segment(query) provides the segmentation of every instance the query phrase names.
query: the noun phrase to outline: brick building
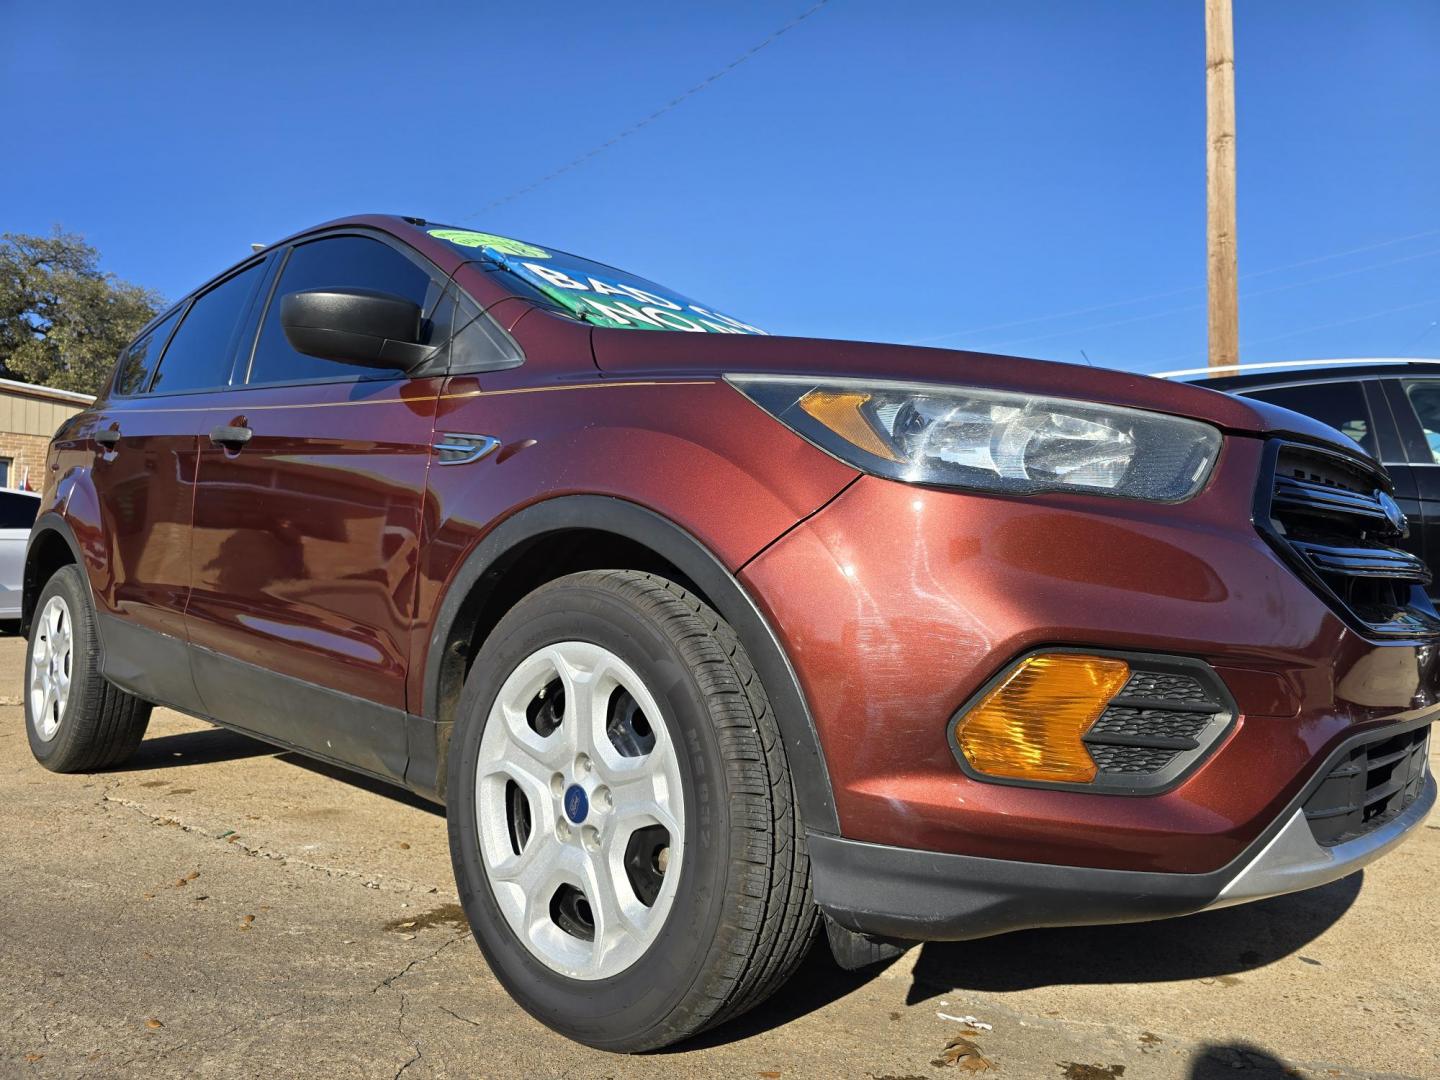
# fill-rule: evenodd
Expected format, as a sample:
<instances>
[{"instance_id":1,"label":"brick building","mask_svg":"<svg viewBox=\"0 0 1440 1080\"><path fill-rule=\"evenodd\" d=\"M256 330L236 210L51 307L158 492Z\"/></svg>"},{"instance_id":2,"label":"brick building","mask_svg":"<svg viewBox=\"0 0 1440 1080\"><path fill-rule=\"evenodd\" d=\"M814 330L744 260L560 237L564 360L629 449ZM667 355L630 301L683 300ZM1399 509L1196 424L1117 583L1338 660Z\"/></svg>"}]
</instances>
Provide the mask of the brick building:
<instances>
[{"instance_id":1,"label":"brick building","mask_svg":"<svg viewBox=\"0 0 1440 1080\"><path fill-rule=\"evenodd\" d=\"M25 486L27 475L31 489L40 490L47 446L54 432L65 419L86 407L93 399L88 395L0 378L0 487L18 488Z\"/></svg>"}]
</instances>

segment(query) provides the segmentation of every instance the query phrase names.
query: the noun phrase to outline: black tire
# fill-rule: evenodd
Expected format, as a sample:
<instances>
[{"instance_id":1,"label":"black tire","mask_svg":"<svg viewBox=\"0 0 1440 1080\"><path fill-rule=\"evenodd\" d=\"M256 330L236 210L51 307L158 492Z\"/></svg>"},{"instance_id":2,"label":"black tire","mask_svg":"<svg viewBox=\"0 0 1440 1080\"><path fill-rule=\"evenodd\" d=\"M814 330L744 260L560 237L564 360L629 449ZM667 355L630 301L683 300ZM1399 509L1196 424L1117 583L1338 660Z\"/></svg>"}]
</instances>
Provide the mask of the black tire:
<instances>
[{"instance_id":1,"label":"black tire","mask_svg":"<svg viewBox=\"0 0 1440 1080\"><path fill-rule=\"evenodd\" d=\"M119 764L132 754L143 738L153 706L111 684L99 671L100 647L88 586L79 568L70 564L57 571L46 584L38 598L27 646L23 692L28 741L35 759L51 771L67 773L96 771ZM54 596L63 600L69 620L71 637L69 693L56 730L50 739L42 739L30 692L32 663L37 645L46 634L41 618Z\"/></svg>"},{"instance_id":2,"label":"black tire","mask_svg":"<svg viewBox=\"0 0 1440 1080\"><path fill-rule=\"evenodd\" d=\"M641 572L613 570L579 573L545 585L520 601L489 635L465 683L451 743L447 786L449 839L459 892L470 925L493 971L520 1005L545 1024L577 1041L608 1051L638 1052L679 1042L758 1004L784 983L799 965L815 935L817 920L802 829L782 743L764 690L733 630L707 605L675 583ZM496 901L481 855L476 818L476 768L485 721L500 687L520 662L546 646L567 641L585 641L616 653L641 679L661 710L679 761L685 804L685 853L671 908L654 942L631 966L606 979L586 980L568 978L540 961L514 933Z\"/></svg>"}]
</instances>

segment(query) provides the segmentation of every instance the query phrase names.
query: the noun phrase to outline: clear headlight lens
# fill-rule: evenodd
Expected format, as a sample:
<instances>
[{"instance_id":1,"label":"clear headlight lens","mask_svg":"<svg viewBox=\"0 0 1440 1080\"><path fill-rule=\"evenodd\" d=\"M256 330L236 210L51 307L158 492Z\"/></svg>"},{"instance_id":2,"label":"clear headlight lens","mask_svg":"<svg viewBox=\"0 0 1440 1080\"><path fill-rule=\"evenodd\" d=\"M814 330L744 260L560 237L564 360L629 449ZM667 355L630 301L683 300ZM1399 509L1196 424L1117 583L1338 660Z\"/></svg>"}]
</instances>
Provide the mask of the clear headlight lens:
<instances>
[{"instance_id":1,"label":"clear headlight lens","mask_svg":"<svg viewBox=\"0 0 1440 1080\"><path fill-rule=\"evenodd\" d=\"M1220 450L1221 432L1201 422L1128 408L982 389L837 379L821 381L799 377L732 375L726 379L791 429L858 469L905 482L1021 494L1045 491L1074 491L1156 501L1178 501L1192 496L1204 483Z\"/></svg>"}]
</instances>

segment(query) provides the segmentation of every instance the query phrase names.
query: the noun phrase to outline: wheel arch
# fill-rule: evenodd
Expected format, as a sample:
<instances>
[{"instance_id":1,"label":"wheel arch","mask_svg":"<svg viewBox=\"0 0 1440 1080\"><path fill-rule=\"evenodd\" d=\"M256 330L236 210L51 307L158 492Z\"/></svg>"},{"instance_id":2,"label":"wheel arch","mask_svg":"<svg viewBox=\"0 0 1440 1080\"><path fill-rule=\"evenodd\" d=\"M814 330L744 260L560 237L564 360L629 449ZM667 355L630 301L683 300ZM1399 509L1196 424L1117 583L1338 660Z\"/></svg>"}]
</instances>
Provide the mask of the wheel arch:
<instances>
[{"instance_id":1,"label":"wheel arch","mask_svg":"<svg viewBox=\"0 0 1440 1080\"><path fill-rule=\"evenodd\" d=\"M698 594L733 627L767 690L783 740L801 814L808 830L836 834L840 833L827 767L812 717L797 676L777 636L749 594L718 558L692 534L668 519L637 504L611 496L577 495L548 499L522 509L497 526L477 544L448 585L437 610L424 664L422 711L433 747L412 745L412 786L430 789L442 796L449 737L459 688L484 637L520 596L506 592L506 574L539 556L545 564L540 579L523 571L518 578L525 591L578 569L641 569L664 574ZM545 559L567 540L582 540L586 556L577 563ZM586 566L598 551L632 556L627 561L644 561L642 566Z\"/></svg>"},{"instance_id":2,"label":"wheel arch","mask_svg":"<svg viewBox=\"0 0 1440 1080\"><path fill-rule=\"evenodd\" d=\"M28 636L37 600L45 584L56 571L65 565L73 564L85 568L80 546L70 526L59 513L51 511L41 515L33 526L26 550L22 583L22 610L20 630L22 636Z\"/></svg>"}]
</instances>

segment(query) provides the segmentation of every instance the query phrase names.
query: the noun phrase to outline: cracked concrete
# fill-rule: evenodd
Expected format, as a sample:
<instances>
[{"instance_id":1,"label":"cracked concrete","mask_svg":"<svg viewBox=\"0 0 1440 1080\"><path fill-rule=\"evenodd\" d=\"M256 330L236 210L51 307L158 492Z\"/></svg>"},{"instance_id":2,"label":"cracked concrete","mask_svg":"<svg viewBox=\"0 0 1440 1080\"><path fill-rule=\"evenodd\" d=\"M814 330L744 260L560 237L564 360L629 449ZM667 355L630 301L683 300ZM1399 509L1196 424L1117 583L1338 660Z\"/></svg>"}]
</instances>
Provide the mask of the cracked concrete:
<instances>
[{"instance_id":1,"label":"cracked concrete","mask_svg":"<svg viewBox=\"0 0 1440 1080\"><path fill-rule=\"evenodd\" d=\"M1306 894L1168 923L1020 934L985 942L916 949L883 971L849 977L815 954L792 985L759 1010L672 1053L628 1058L593 1052L558 1037L527 1017L494 981L469 933L448 924L443 908L455 901L442 814L416 798L162 711L133 763L101 776L54 776L30 761L19 707L0 698L0 840L1 1003L0 1076L191 1077L577 1077L943 1077L953 1069L932 1065L961 1026L938 1015L976 1017L994 1027L973 1037L1002 1078L1120 1074L1127 1080L1233 1076L1430 1077L1440 1075L1439 831L1432 822L1395 855L1352 879ZM0 637L0 686L19 684L23 642Z\"/></svg>"}]
</instances>

